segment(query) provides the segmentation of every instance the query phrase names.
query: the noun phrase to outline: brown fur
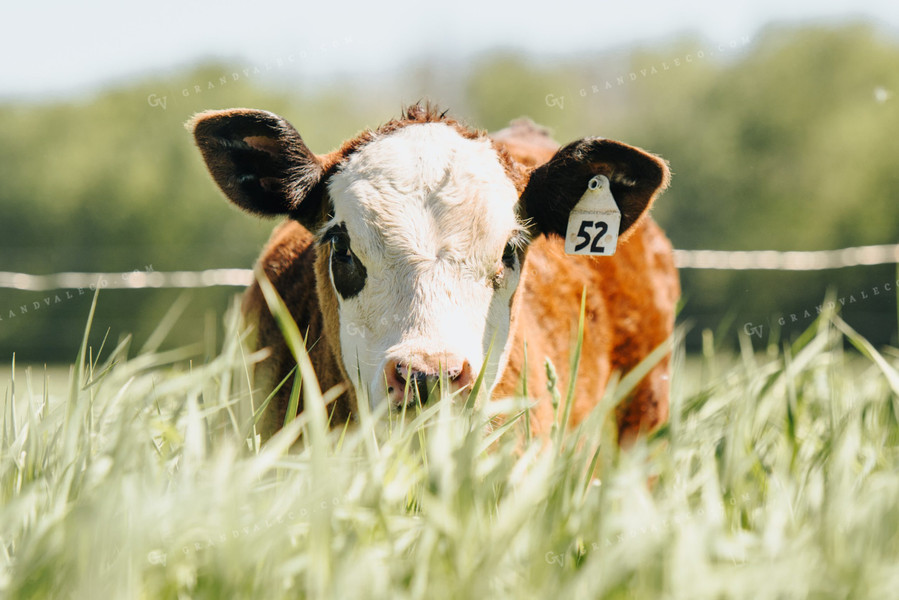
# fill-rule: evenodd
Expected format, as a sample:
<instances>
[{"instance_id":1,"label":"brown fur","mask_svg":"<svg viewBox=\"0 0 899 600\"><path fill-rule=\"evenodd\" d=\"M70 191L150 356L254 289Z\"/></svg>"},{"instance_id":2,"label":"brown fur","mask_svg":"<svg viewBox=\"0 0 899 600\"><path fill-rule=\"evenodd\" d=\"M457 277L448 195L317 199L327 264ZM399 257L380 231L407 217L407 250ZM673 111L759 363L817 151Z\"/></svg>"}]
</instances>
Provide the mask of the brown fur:
<instances>
[{"instance_id":1,"label":"brown fur","mask_svg":"<svg viewBox=\"0 0 899 600\"><path fill-rule=\"evenodd\" d=\"M613 258L564 255L562 238L538 236L528 248L521 281L513 301L510 359L493 396L500 397L517 394L522 373L527 369L529 394L539 400L530 416L534 432L546 435L554 419L546 387L544 357L549 357L558 370L561 389L567 389L569 353L573 346L583 286L587 289L584 347L570 423L579 423L599 401L613 371L627 372L672 334L679 284L669 241L651 218L642 218L623 237ZM327 274L327 251L317 249L313 235L295 220L289 220L276 228L260 259L264 271L284 299L302 333L307 333L311 359L323 391L344 382L349 389L332 405L333 424L345 422L355 410L355 399L340 357L337 302ZM639 432L653 429L666 420L668 411L668 357L650 372L618 411L619 441L628 444ZM520 192L525 187L530 169L549 160L558 147L544 132L529 122L520 121L493 136L493 144ZM295 364L256 284L246 292L244 310L250 322L258 326L258 345L272 347L272 355L256 368L257 384L267 392L289 373ZM319 158L327 177L347 156L372 139L413 123L444 121L470 139L483 136L429 109L414 106L405 116L345 143L339 150ZM283 422L291 385L287 383L273 401L263 429L271 432ZM524 364L523 349L527 342L528 364Z\"/></svg>"}]
</instances>

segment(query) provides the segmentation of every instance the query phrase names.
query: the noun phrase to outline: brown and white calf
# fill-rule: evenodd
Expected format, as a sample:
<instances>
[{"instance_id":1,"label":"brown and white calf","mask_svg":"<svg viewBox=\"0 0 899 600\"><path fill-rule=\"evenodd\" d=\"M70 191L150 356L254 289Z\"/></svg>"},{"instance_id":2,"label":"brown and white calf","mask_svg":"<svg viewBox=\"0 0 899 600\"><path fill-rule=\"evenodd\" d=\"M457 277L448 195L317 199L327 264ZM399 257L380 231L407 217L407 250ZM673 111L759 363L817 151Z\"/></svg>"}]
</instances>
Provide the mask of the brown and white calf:
<instances>
[{"instance_id":1,"label":"brown and white calf","mask_svg":"<svg viewBox=\"0 0 899 600\"><path fill-rule=\"evenodd\" d=\"M411 385L426 399L428 387L441 372L453 390L471 385L487 356L484 381L495 397L515 395L526 370L529 394L538 400L530 415L534 431L547 433L554 417L546 386L545 357L558 368L560 389L565 389L583 288L587 289L584 345L571 419L576 424L598 403L613 370L628 371L671 335L679 286L670 243L646 212L670 179L666 163L654 155L616 141L587 137L561 148L534 125L520 121L491 137L417 104L401 118L361 134L328 154L314 155L288 121L270 112L244 109L201 112L189 123L212 177L231 202L254 214L288 216L275 230L259 261L304 334L322 390L345 382L347 391L332 408L333 423L349 419L361 401L401 408ZM567 256L562 247L570 212L596 174L606 175L621 214L620 243L613 257ZM653 368L617 412L620 442L668 418L668 358ZM256 283L245 294L244 313L258 328L258 346L272 348L272 355L256 368L256 382L269 391L296 365ZM283 421L290 389L285 385L268 410L270 430Z\"/></svg>"}]
</instances>

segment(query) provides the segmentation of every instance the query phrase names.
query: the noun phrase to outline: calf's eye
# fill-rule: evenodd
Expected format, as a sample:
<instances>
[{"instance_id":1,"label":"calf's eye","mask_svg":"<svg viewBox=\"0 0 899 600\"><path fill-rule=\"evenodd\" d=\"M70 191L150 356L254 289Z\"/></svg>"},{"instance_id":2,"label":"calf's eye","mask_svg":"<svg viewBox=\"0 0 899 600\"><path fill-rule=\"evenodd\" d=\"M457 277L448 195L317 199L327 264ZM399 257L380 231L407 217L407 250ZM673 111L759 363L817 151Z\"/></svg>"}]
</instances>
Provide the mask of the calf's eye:
<instances>
[{"instance_id":1,"label":"calf's eye","mask_svg":"<svg viewBox=\"0 0 899 600\"><path fill-rule=\"evenodd\" d=\"M502 262L505 267L509 268L513 268L515 264L516 247L511 241L506 244L502 257Z\"/></svg>"},{"instance_id":2,"label":"calf's eye","mask_svg":"<svg viewBox=\"0 0 899 600\"><path fill-rule=\"evenodd\" d=\"M332 259L347 263L352 261L353 255L347 238L343 236L338 235L331 238L331 253Z\"/></svg>"},{"instance_id":3,"label":"calf's eye","mask_svg":"<svg viewBox=\"0 0 899 600\"><path fill-rule=\"evenodd\" d=\"M326 238L330 246L330 270L333 284L338 294L345 300L355 297L362 291L366 281L367 273L365 268L350 248L350 241L345 229L342 225L332 230Z\"/></svg>"}]
</instances>

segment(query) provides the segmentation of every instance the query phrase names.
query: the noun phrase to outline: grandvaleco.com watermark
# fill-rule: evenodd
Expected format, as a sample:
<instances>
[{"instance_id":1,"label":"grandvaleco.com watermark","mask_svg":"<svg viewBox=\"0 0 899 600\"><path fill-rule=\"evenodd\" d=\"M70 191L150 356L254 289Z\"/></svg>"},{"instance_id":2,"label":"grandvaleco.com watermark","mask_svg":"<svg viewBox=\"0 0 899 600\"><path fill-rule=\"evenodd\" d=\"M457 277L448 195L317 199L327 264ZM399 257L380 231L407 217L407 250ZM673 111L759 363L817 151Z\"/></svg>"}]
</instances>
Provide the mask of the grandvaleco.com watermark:
<instances>
[{"instance_id":1,"label":"grandvaleco.com watermark","mask_svg":"<svg viewBox=\"0 0 899 600\"><path fill-rule=\"evenodd\" d=\"M583 97L614 89L639 80L676 70L684 66L701 61L709 57L718 56L734 52L749 45L751 41L750 37L745 36L741 38L718 44L713 48L702 49L666 60L629 71L579 89L576 95ZM563 109L565 102L566 96L550 93L545 96L544 100L547 106Z\"/></svg>"},{"instance_id":2,"label":"grandvaleco.com watermark","mask_svg":"<svg viewBox=\"0 0 899 600\"><path fill-rule=\"evenodd\" d=\"M62 290L47 295L42 298L23 303L0 311L0 322L7 321L51 307L84 296L89 292L94 293L98 288L102 289L109 286L108 280L100 277L97 282L84 287ZM126 281L136 274L152 273L154 270L152 265L147 265L142 268L120 274L121 279Z\"/></svg>"},{"instance_id":3,"label":"grandvaleco.com watermark","mask_svg":"<svg viewBox=\"0 0 899 600\"><path fill-rule=\"evenodd\" d=\"M206 91L216 90L228 84L249 79L302 62L308 58L319 56L353 43L353 39L350 35L343 38L332 40L330 44L323 44L317 48L275 58L264 63L221 73L216 77L208 79L204 82L197 82L182 88L178 94L162 94L154 92L148 95L147 100L150 107L157 107L165 110L171 102L175 102L179 97L186 98L198 95Z\"/></svg>"},{"instance_id":4,"label":"grandvaleco.com watermark","mask_svg":"<svg viewBox=\"0 0 899 600\"><path fill-rule=\"evenodd\" d=\"M853 292L849 294L844 294L833 300L825 302L813 307L800 310L787 314L783 313L777 314L768 320L769 327L776 322L781 328L796 323L808 323L823 313L825 309L834 310L872 299L883 294L893 293L899 289L899 278L895 281L890 281ZM742 329L747 336L762 338L765 330L765 324L756 324L751 321L746 321Z\"/></svg>"}]
</instances>

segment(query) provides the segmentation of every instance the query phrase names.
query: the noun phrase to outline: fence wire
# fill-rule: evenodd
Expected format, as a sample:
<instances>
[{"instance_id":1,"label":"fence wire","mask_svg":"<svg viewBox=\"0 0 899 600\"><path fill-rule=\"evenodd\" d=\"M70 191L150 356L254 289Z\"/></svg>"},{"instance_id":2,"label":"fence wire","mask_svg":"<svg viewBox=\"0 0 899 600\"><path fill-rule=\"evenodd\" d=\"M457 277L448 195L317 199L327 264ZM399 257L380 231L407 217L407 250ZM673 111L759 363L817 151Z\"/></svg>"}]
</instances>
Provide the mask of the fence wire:
<instances>
[{"instance_id":1,"label":"fence wire","mask_svg":"<svg viewBox=\"0 0 899 600\"><path fill-rule=\"evenodd\" d=\"M159 271L107 272L68 272L40 275L10 272L0 272L0 288L28 291L44 291L60 289L94 289L98 287L102 289L192 288L199 288L217 286L245 287L253 281L253 273L251 269L236 269L228 268L197 271L179 271L163 272Z\"/></svg>"},{"instance_id":2,"label":"fence wire","mask_svg":"<svg viewBox=\"0 0 899 600\"><path fill-rule=\"evenodd\" d=\"M833 250L815 251L726 251L704 250L674 250L675 262L679 268L733 270L770 270L803 271L833 269L895 263L899 262L899 244L864 246Z\"/></svg>"},{"instance_id":3,"label":"fence wire","mask_svg":"<svg viewBox=\"0 0 899 600\"><path fill-rule=\"evenodd\" d=\"M752 251L674 250L675 264L681 269L805 271L899 263L899 244L854 247L836 250L814 251ZM73 272L66 272L42 275L0 271L0 288L28 291L46 291L60 289L93 289L97 287L105 289L190 288L220 286L245 287L253 281L252 269L227 268L193 271Z\"/></svg>"}]
</instances>

